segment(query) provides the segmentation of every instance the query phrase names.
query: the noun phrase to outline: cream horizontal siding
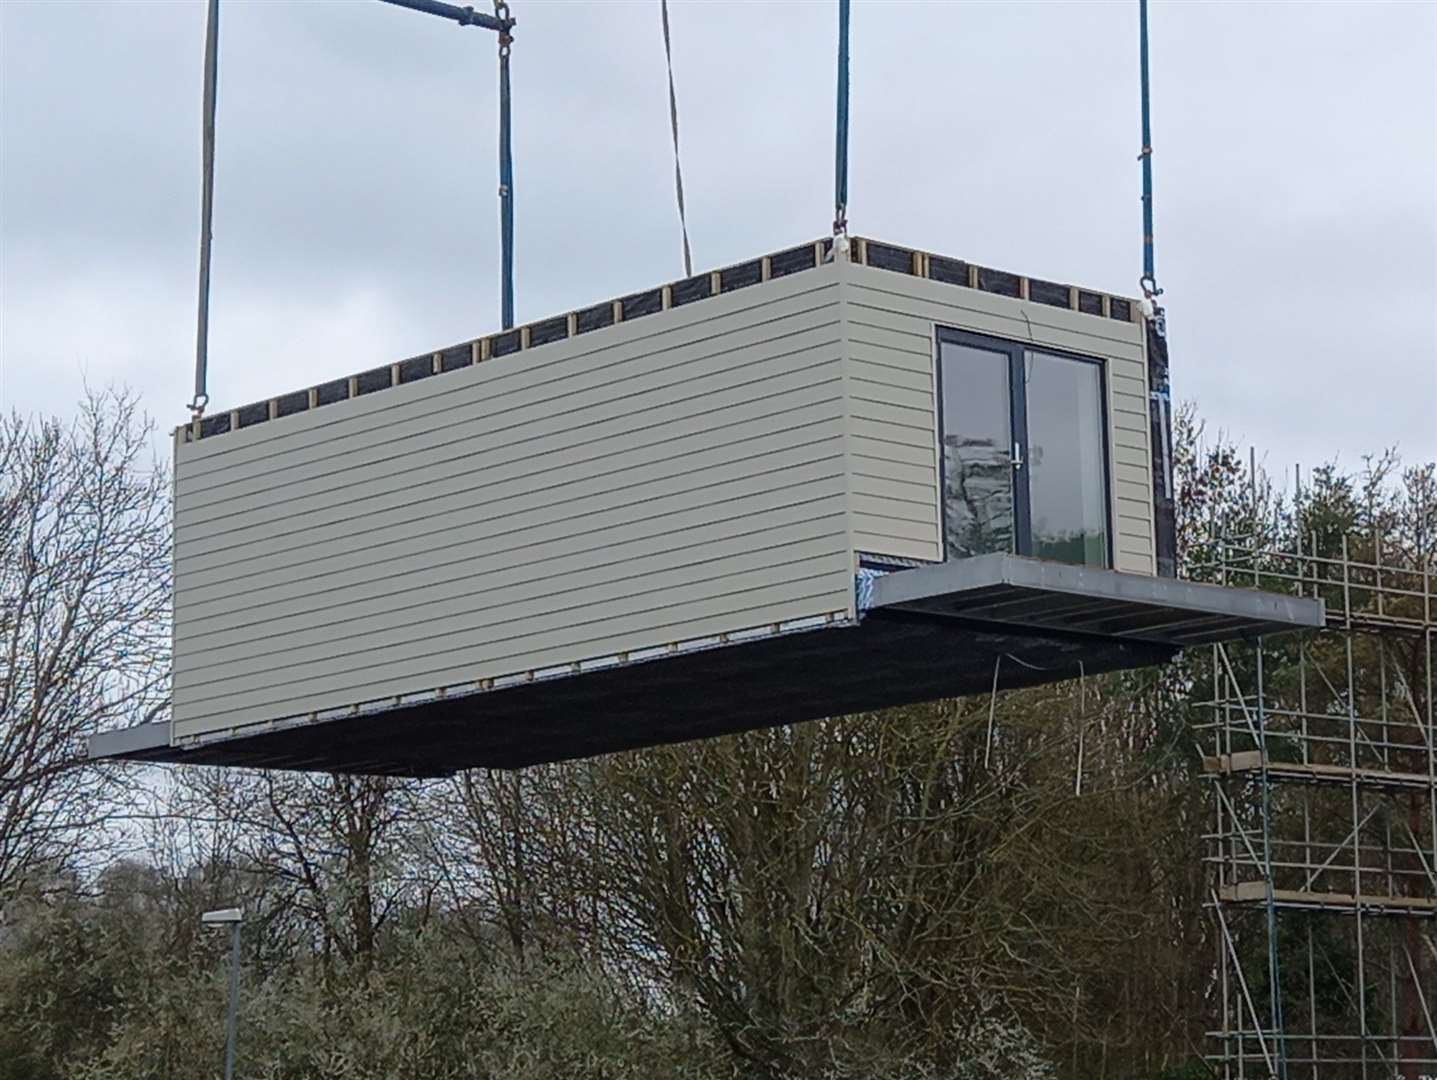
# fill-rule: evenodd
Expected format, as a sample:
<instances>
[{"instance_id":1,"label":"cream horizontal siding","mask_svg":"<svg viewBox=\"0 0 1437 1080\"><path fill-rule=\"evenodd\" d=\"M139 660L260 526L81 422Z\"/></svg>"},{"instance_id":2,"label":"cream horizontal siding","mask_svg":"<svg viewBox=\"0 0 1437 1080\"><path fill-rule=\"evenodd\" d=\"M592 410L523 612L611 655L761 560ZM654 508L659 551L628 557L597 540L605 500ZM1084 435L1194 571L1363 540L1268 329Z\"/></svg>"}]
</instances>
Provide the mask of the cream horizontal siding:
<instances>
[{"instance_id":1,"label":"cream horizontal siding","mask_svg":"<svg viewBox=\"0 0 1437 1080\"><path fill-rule=\"evenodd\" d=\"M825 596L824 583L849 565L841 536L824 544L791 545L786 561L765 548L697 577L683 570L639 576L583 595L576 590L531 590L535 599L519 602L523 589L480 594L479 603L492 603L495 616L476 627L472 619L438 639L431 636L434 625L454 616L436 608L430 618L404 623L382 622L361 632L343 634L336 627L317 644L296 643L283 651L268 647L243 661L230 659L187 672L193 703L209 702L225 712L297 702L300 712L327 706L315 702L321 692L348 695L340 704L393 696L484 677L485 662L504 661L491 677L662 645L673 638L646 639L648 625L664 627L709 613L718 617L731 611L753 611L767 601ZM709 636L762 624L826 613L844 605L842 593L834 605L772 619L756 618L688 636ZM588 644L611 641L612 645L531 663L527 657L569 642ZM416 687L401 690L394 681L422 675ZM254 688L236 690L232 681L246 677ZM623 640L615 640L614 627L623 626ZM381 649L365 663L364 652ZM462 677L445 675L457 667Z\"/></svg>"},{"instance_id":2,"label":"cream horizontal siding","mask_svg":"<svg viewBox=\"0 0 1437 1080\"><path fill-rule=\"evenodd\" d=\"M931 349L905 332L878 331L852 320L849 302L856 294L850 283L865 271L863 267L844 265L844 321L848 406L850 494L854 548L859 552L908 560L937 561L943 559L937 485L935 404Z\"/></svg>"},{"instance_id":3,"label":"cream horizontal siding","mask_svg":"<svg viewBox=\"0 0 1437 1080\"><path fill-rule=\"evenodd\" d=\"M862 552L913 559L942 559L940 478L938 472L934 341L937 327L948 327L1068 351L1105 361L1115 565L1120 571L1155 573L1146 365L1142 327L869 267L845 266L843 305L851 401L850 446L853 473L855 547ZM860 508L858 496L872 497Z\"/></svg>"},{"instance_id":4,"label":"cream horizontal siding","mask_svg":"<svg viewBox=\"0 0 1437 1080\"><path fill-rule=\"evenodd\" d=\"M221 698L202 698L189 708L204 708L213 721L208 729L176 720L177 737L254 723L257 715L295 716L373 702L390 702L400 695L426 693L424 688L455 685L484 677L484 671L519 672L574 665L582 658L606 657L631 645L634 651L645 647L633 643L650 639L659 647L666 642L715 637L727 627L743 628L766 625L776 612L803 611L818 615L829 604L839 611L846 601L845 592L836 592L832 584L840 571L845 582L851 580L847 553L833 560L776 568L805 574L773 583L774 571L730 578L717 590L706 582L707 596L694 587L646 597L647 607L599 613L592 608L562 609L523 624L503 623L494 627L491 640L465 638L450 649L450 639L437 638L438 652L400 656L362 667L346 667L318 676L269 680L258 689L238 688Z\"/></svg>"},{"instance_id":5,"label":"cream horizontal siding","mask_svg":"<svg viewBox=\"0 0 1437 1080\"><path fill-rule=\"evenodd\" d=\"M833 339L833 290L816 289L771 300L761 322L727 333L680 316L704 310L710 322L723 322L711 306L730 305L742 293L581 336L521 354L532 371L519 366L513 355L484 362L485 378L475 377L469 368L285 418L185 446L187 468L175 485L188 513L244 495L273 495L267 479L273 463L280 460L297 481L334 476L362 454L364 466L403 458L417 449L443 456L466 443L475 432L513 432L531 439L530 424L567 414L575 405L620 420L633 420L636 410L623 406L634 394L670 392L670 400L685 400L697 369L736 385L753 379L752 366ZM659 370L646 363L646 347L664 353L665 364ZM737 358L718 373L712 369L715 357ZM657 318L671 328L662 332L646 325ZM385 424L367 423L366 418L383 413ZM590 339L616 337L602 345ZM762 353L745 354L756 345Z\"/></svg>"},{"instance_id":6,"label":"cream horizontal siding","mask_svg":"<svg viewBox=\"0 0 1437 1080\"><path fill-rule=\"evenodd\" d=\"M383 543L413 539L417 526L437 528L498 527L529 528L557 517L563 522L605 514L626 519L623 508L631 503L641 508L663 489L657 485L677 481L675 498L695 500L701 487L719 489L702 493L705 499L721 500L732 493L725 480L742 493L754 478L799 463L805 454L824 453L807 447L824 436L822 431L789 428L786 413L800 412L805 419L841 403L841 387L835 371L825 381L793 383L779 377L752 390L754 397L732 401L727 408L757 408L787 429L791 441L804 440L784 457L775 448L754 456L748 448L721 443L713 452L687 455L677 462L657 461L622 472L570 479L566 471L487 487L473 483L484 454L472 455L470 472L442 484L426 484L414 489L374 489L362 483L340 490L355 497L336 506L327 500L312 513L304 512L302 502L278 519L266 516L255 525L210 529L209 534L175 543L177 570L243 576L251 563L274 559L286 564L294 560L293 539L327 529L327 537L306 550L310 559L327 558ZM774 415L766 410L773 402L790 406ZM674 416L669 424L694 419L691 414Z\"/></svg>"},{"instance_id":7,"label":"cream horizontal siding","mask_svg":"<svg viewBox=\"0 0 1437 1080\"><path fill-rule=\"evenodd\" d=\"M835 268L825 267L423 380L176 447L175 735L178 739L346 708L730 632L852 610L852 560L847 528L842 344ZM883 497L905 508L909 495L901 483Z\"/></svg>"},{"instance_id":8,"label":"cream horizontal siding","mask_svg":"<svg viewBox=\"0 0 1437 1080\"><path fill-rule=\"evenodd\" d=\"M823 509L824 500L842 496L842 464L833 458L771 474L770 478L758 478L720 486L730 498L716 500L731 514L748 511L749 507L769 508L778 500L772 497L777 491L780 499L791 500L793 485L810 485L802 500L810 512ZM557 533L571 544L583 542L589 534L559 525L558 530L531 515L522 515L529 523L521 531L531 541L495 553L481 540L469 545L473 555L462 560L464 571L485 581L488 574L506 569L520 559L529 567L529 551ZM585 513L584 503L575 503L576 522L595 522L595 537L604 539L605 545L590 554L590 561L606 568L613 564L606 561L613 547L627 543L626 526L634 519L625 517L629 507L617 507L598 513ZM659 499L655 517L685 522L692 519L686 516L710 491L700 486L693 491ZM683 558L686 568L703 559L704 552L686 544L669 549L688 552ZM235 603L222 615L213 617L224 623L232 621L237 611L248 610ZM187 633L203 632L203 628L188 621L182 624ZM354 553L347 551L328 557L339 561ZM748 537L751 543L762 545L765 536ZM653 561L645 560L640 569L651 572ZM530 566L533 572L548 572L546 565ZM557 508L546 516L552 521L562 511ZM189 669L177 659L176 671ZM686 528L677 539L688 540ZM390 583L381 584L388 594ZM566 579L559 591L569 586ZM202 658L190 657L191 664ZM746 497L751 489L756 497Z\"/></svg>"}]
</instances>

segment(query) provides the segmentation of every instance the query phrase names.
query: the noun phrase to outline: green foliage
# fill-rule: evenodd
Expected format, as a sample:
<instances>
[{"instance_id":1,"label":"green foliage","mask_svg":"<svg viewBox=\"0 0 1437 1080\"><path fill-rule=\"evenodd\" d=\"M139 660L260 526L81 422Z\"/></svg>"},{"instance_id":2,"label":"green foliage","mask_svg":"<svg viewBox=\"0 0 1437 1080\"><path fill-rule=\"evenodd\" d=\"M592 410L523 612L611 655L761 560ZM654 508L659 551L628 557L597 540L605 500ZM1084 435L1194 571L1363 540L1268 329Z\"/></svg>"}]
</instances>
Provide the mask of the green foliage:
<instances>
[{"instance_id":1,"label":"green foliage","mask_svg":"<svg viewBox=\"0 0 1437 1080\"><path fill-rule=\"evenodd\" d=\"M443 933L428 932L410 939L365 973L354 969L327 972L313 959L260 978L246 971L239 1037L245 1076L305 1080L422 1076L440 1080L491 1077L619 1079L664 1076L675 1061L714 1056L712 1040L691 1015L666 1013L619 996L613 983L579 961L490 962ZM7 936L0 952L0 1076L7 1080L121 1080L213 1074L220 1057L226 986L220 958L202 967L145 948L94 903L69 898L57 905L38 904L22 915L23 930Z\"/></svg>"},{"instance_id":2,"label":"green foliage","mask_svg":"<svg viewBox=\"0 0 1437 1080\"><path fill-rule=\"evenodd\" d=\"M1192 724L1210 716L1211 652L1192 649L1168 666L823 721L513 773L475 771L432 786L387 779L193 770L165 774L162 815L145 827L146 863L113 860L103 871L27 872L25 890L0 910L0 1080L161 1080L219 1074L227 984L225 936L200 929L199 913L235 902L246 910L239 1059L246 1080L366 1080L399 1076L455 1080L664 1080L1080 1080L1127 1077L1203 1080L1212 1074L1192 1053L1207 1027L1214 950L1201 845L1211 819ZM1427 465L1388 484L1396 463L1380 457L1358 475L1318 469L1297 504L1247 476L1245 459L1222 441L1205 448L1190 410L1179 421L1180 555L1192 576L1211 574L1224 528L1330 553L1355 522L1381 531L1391 547L1430 554L1437 531L1437 479ZM1358 959L1330 920L1313 926L1318 964L1307 974L1305 922L1284 918L1279 942L1284 992L1334 1024L1353 1011ZM1292 696L1299 655L1281 640L1265 648L1269 704ZM1239 931L1235 943L1257 1001L1266 1002L1265 935ZM1357 673L1406 663L1405 686L1421 684L1412 656L1385 656L1364 641L1353 650ZM1307 707L1344 719L1348 703L1308 685ZM1273 760L1295 755L1291 731L1269 730ZM1307 644L1303 663L1331 664L1320 643ZM1293 806L1275 805L1275 826L1293 825ZM1233 649L1239 679L1252 660ZM1368 1017L1381 1011L1369 980Z\"/></svg>"},{"instance_id":3,"label":"green foliage","mask_svg":"<svg viewBox=\"0 0 1437 1080\"><path fill-rule=\"evenodd\" d=\"M1208 1066L1199 1060L1194 1059L1181 1064L1164 1067L1153 1080L1212 1080L1214 1073Z\"/></svg>"}]
</instances>

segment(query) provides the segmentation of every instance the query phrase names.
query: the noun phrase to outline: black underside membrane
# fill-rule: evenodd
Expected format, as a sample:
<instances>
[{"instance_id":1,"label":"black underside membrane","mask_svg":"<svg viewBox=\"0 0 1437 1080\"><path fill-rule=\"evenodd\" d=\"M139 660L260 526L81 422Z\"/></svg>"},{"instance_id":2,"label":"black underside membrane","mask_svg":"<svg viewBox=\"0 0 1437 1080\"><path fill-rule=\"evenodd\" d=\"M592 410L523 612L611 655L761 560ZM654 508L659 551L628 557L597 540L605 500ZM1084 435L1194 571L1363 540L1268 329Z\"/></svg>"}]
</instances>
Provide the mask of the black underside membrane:
<instances>
[{"instance_id":1,"label":"black underside membrane","mask_svg":"<svg viewBox=\"0 0 1437 1080\"><path fill-rule=\"evenodd\" d=\"M814 268L817 264L817 255L814 245L807 244L776 254L770 258L770 279L777 278L805 270Z\"/></svg>"},{"instance_id":2,"label":"black underside membrane","mask_svg":"<svg viewBox=\"0 0 1437 1080\"><path fill-rule=\"evenodd\" d=\"M662 309L662 289L657 288L640 294L635 294L625 298L621 302L622 318L627 321L658 312Z\"/></svg>"},{"instance_id":3,"label":"black underside membrane","mask_svg":"<svg viewBox=\"0 0 1437 1080\"><path fill-rule=\"evenodd\" d=\"M361 373L355 377L356 393L362 395L390 388L393 384L391 369L386 366L369 370Z\"/></svg>"},{"instance_id":4,"label":"black underside membrane","mask_svg":"<svg viewBox=\"0 0 1437 1080\"><path fill-rule=\"evenodd\" d=\"M165 747L137 754L142 760L414 776L446 775L470 767L518 767L976 693L989 693L999 656L999 688L1008 689L1078 676L1080 669L1089 674L1166 662L1176 651L1170 646L1106 638L1051 634L918 613L877 610L856 626L841 624L736 643L345 718L303 724L186 749Z\"/></svg>"},{"instance_id":5,"label":"black underside membrane","mask_svg":"<svg viewBox=\"0 0 1437 1080\"><path fill-rule=\"evenodd\" d=\"M349 397L349 385L347 379L340 379L323 384L316 389L316 404L321 406L345 400Z\"/></svg>"},{"instance_id":6,"label":"black underside membrane","mask_svg":"<svg viewBox=\"0 0 1437 1080\"><path fill-rule=\"evenodd\" d=\"M1017 275L980 266L978 270L978 286L980 290L1006 296L1017 298L1021 296L1021 277Z\"/></svg>"},{"instance_id":7,"label":"black underside membrane","mask_svg":"<svg viewBox=\"0 0 1437 1080\"><path fill-rule=\"evenodd\" d=\"M725 269L720 272L720 292L728 292L760 283L762 279L762 265L761 260L753 260L747 263Z\"/></svg>"},{"instance_id":8,"label":"black underside membrane","mask_svg":"<svg viewBox=\"0 0 1437 1080\"><path fill-rule=\"evenodd\" d=\"M497 357L514 353L519 351L522 345L520 330L514 329L490 338L490 355Z\"/></svg>"},{"instance_id":9,"label":"black underside membrane","mask_svg":"<svg viewBox=\"0 0 1437 1080\"><path fill-rule=\"evenodd\" d=\"M281 396L276 399L276 417L282 417L309 410L309 394L307 390L301 390Z\"/></svg>"},{"instance_id":10,"label":"black underside membrane","mask_svg":"<svg viewBox=\"0 0 1437 1080\"><path fill-rule=\"evenodd\" d=\"M613 302L606 302L583 310L577 313L577 332L581 334L612 325L614 321Z\"/></svg>"},{"instance_id":11,"label":"black underside membrane","mask_svg":"<svg viewBox=\"0 0 1437 1080\"><path fill-rule=\"evenodd\" d=\"M568 334L568 321L567 316L561 316L538 323L533 324L530 329L530 347L537 346L566 338Z\"/></svg>"},{"instance_id":12,"label":"black underside membrane","mask_svg":"<svg viewBox=\"0 0 1437 1080\"><path fill-rule=\"evenodd\" d=\"M710 274L700 274L673 285L671 289L671 302L674 307L680 306L710 297L712 293L712 280Z\"/></svg>"},{"instance_id":13,"label":"black underside membrane","mask_svg":"<svg viewBox=\"0 0 1437 1080\"><path fill-rule=\"evenodd\" d=\"M398 382L403 384L429 377L434 374L433 360L432 355L427 354L402 361L398 366Z\"/></svg>"},{"instance_id":14,"label":"black underside membrane","mask_svg":"<svg viewBox=\"0 0 1437 1080\"><path fill-rule=\"evenodd\" d=\"M929 256L929 277L933 280L965 287L969 285L968 263L958 260L937 256Z\"/></svg>"},{"instance_id":15,"label":"black underside membrane","mask_svg":"<svg viewBox=\"0 0 1437 1080\"><path fill-rule=\"evenodd\" d=\"M872 241L867 241L864 246L867 265L902 273L912 274L914 270L913 251L906 249L882 244Z\"/></svg>"},{"instance_id":16,"label":"black underside membrane","mask_svg":"<svg viewBox=\"0 0 1437 1080\"><path fill-rule=\"evenodd\" d=\"M472 346L466 343L443 350L441 354L440 367L441 372L449 372L472 364Z\"/></svg>"},{"instance_id":17,"label":"black underside membrane","mask_svg":"<svg viewBox=\"0 0 1437 1080\"><path fill-rule=\"evenodd\" d=\"M231 420L230 414L226 412L207 417L201 420L201 438L229 432Z\"/></svg>"},{"instance_id":18,"label":"black underside membrane","mask_svg":"<svg viewBox=\"0 0 1437 1080\"><path fill-rule=\"evenodd\" d=\"M259 402L237 410L238 427L243 428L267 421L269 417L269 408L267 402Z\"/></svg>"},{"instance_id":19,"label":"black underside membrane","mask_svg":"<svg viewBox=\"0 0 1437 1080\"><path fill-rule=\"evenodd\" d=\"M1029 286L1029 300L1051 306L1066 308L1070 305L1071 290L1068 286L1036 279L1030 279Z\"/></svg>"}]
</instances>

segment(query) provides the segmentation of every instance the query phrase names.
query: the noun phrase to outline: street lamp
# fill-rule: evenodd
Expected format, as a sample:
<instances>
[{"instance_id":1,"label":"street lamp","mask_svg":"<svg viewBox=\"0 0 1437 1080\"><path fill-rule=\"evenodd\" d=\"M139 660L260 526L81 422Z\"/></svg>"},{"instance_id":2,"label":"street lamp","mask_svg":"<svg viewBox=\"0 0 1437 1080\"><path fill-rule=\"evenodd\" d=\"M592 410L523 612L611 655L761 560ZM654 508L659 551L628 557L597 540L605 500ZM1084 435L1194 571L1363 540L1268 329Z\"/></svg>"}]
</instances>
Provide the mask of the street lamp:
<instances>
[{"instance_id":1,"label":"street lamp","mask_svg":"<svg viewBox=\"0 0 1437 1080\"><path fill-rule=\"evenodd\" d=\"M204 913L201 918L202 923L209 926L231 926L232 948L229 972L229 984L227 1026L226 1057L224 1080L233 1080L235 1055L237 1006L239 986L240 951L240 933L243 914L241 908L225 908Z\"/></svg>"}]
</instances>

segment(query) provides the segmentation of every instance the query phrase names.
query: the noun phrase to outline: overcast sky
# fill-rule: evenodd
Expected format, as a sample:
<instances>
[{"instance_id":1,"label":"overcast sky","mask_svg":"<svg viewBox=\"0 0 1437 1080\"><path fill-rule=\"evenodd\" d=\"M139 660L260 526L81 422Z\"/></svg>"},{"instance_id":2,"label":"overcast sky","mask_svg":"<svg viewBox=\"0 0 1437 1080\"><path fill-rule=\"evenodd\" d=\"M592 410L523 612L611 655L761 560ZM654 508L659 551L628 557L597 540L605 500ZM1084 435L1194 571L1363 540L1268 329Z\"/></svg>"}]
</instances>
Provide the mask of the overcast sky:
<instances>
[{"instance_id":1,"label":"overcast sky","mask_svg":"<svg viewBox=\"0 0 1437 1080\"><path fill-rule=\"evenodd\" d=\"M1258 447L1274 470L1398 446L1408 461L1437 457L1437 3L1154 3L1152 14L1158 279L1168 292L1175 394L1198 402L1211 427ZM496 74L494 35L365 0L222 2L210 394L224 409L497 329ZM85 382L132 385L165 431L185 419L193 362L203 4L0 0L0 393L7 408L69 413ZM860 3L854 3L850 215L853 231L1022 273L1134 295L1140 264L1136 3ZM529 321L681 276L658 0L612 3L513 1L518 321ZM671 15L690 228L697 267L716 267L826 234L831 220L836 3L673 3Z\"/></svg>"}]
</instances>

